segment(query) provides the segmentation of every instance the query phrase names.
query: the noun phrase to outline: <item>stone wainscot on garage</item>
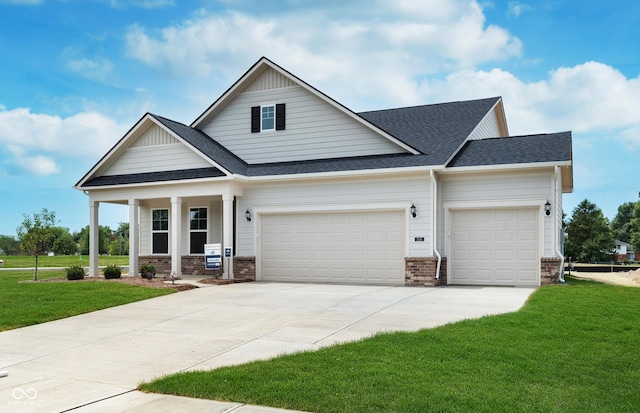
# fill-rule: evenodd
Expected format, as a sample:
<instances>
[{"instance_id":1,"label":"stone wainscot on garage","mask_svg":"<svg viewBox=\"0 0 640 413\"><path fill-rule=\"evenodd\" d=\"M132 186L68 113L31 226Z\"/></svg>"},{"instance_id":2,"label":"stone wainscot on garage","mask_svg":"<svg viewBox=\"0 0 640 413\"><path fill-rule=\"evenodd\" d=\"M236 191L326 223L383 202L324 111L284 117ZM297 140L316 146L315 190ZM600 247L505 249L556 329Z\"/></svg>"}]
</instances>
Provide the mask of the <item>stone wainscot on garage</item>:
<instances>
[{"instance_id":1,"label":"stone wainscot on garage","mask_svg":"<svg viewBox=\"0 0 640 413\"><path fill-rule=\"evenodd\" d=\"M205 244L219 244L231 257L223 260L222 277L275 281L385 285L481 285L534 286L556 282L562 273L562 195L573 188L571 132L510 136L501 97L355 113L266 58L262 58L189 125L146 112L125 135L75 186L89 195L91 247L90 274L97 274L99 207L102 203L128 205L130 232L130 272L135 274L142 263L154 263L159 273L212 275L205 267Z\"/></svg>"}]
</instances>

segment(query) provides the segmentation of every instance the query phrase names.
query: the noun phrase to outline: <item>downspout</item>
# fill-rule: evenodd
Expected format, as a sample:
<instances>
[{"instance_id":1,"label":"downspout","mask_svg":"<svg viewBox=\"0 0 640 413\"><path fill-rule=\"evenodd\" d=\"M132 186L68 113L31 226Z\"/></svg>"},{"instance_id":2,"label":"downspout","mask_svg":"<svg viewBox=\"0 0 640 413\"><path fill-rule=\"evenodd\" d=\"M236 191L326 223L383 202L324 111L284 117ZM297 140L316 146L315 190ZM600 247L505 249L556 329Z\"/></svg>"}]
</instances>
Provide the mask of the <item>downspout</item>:
<instances>
[{"instance_id":1,"label":"downspout","mask_svg":"<svg viewBox=\"0 0 640 413\"><path fill-rule=\"evenodd\" d=\"M555 247L556 253L558 257L560 257L561 262L559 270L559 280L561 283L565 283L564 274L564 254L560 250L560 235L558 230L556 230L557 241ZM558 181L560 173L559 172L559 168L556 164L555 169L555 174L556 186L554 189L555 194L554 198L557 202L558 191L557 190ZM558 213L562 214L562 211L556 211L556 224L557 222L557 215ZM556 201L556 205L558 204Z\"/></svg>"},{"instance_id":2,"label":"downspout","mask_svg":"<svg viewBox=\"0 0 640 413\"><path fill-rule=\"evenodd\" d=\"M437 244L437 181L433 169L430 169L430 175L433 189L432 194L432 239L433 253L437 258L437 262L435 279L439 281L440 275L441 263L442 259L440 254L437 249L436 242Z\"/></svg>"}]
</instances>

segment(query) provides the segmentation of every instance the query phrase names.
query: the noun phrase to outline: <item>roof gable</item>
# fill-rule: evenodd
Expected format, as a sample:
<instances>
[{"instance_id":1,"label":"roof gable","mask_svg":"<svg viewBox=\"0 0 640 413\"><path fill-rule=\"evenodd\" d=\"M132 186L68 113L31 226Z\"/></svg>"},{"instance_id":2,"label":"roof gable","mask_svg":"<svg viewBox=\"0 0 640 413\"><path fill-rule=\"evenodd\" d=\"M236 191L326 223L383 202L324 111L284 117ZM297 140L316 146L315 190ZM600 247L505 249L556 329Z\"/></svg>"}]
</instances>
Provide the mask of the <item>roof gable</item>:
<instances>
[{"instance_id":1,"label":"roof gable","mask_svg":"<svg viewBox=\"0 0 640 413\"><path fill-rule=\"evenodd\" d=\"M166 125L159 118L147 113L140 119L110 151L105 154L83 178L76 184L76 188L84 188L90 182L94 183L99 182L103 185L113 185L123 183L132 183L144 176L154 176L158 174L189 170L208 170L211 174L212 168L217 170L215 176L230 174L225 169L216 163L216 161Z\"/></svg>"},{"instance_id":2,"label":"roof gable","mask_svg":"<svg viewBox=\"0 0 640 413\"><path fill-rule=\"evenodd\" d=\"M219 98L192 123L191 127L201 130L241 93L278 88L298 86L317 98L323 101L347 117L392 143L400 149L409 153L418 154L419 152L408 144L367 121L339 103L266 58L262 57L237 81Z\"/></svg>"}]
</instances>

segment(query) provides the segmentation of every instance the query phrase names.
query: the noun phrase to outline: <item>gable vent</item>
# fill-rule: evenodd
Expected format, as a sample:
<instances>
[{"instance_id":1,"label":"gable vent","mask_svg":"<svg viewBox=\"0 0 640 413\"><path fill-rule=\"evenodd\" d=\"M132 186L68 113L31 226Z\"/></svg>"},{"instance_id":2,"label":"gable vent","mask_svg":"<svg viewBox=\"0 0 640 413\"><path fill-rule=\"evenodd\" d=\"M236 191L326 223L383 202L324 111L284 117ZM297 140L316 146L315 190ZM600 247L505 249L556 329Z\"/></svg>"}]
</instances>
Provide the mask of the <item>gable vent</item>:
<instances>
[{"instance_id":1,"label":"gable vent","mask_svg":"<svg viewBox=\"0 0 640 413\"><path fill-rule=\"evenodd\" d=\"M170 144L179 142L173 136L163 129L155 125L147 129L130 147L140 147L160 145Z\"/></svg>"},{"instance_id":2,"label":"gable vent","mask_svg":"<svg viewBox=\"0 0 640 413\"><path fill-rule=\"evenodd\" d=\"M252 82L244 89L245 92L266 90L279 88L292 86L296 85L292 80L285 76L279 73L272 69L269 69L264 71Z\"/></svg>"}]
</instances>

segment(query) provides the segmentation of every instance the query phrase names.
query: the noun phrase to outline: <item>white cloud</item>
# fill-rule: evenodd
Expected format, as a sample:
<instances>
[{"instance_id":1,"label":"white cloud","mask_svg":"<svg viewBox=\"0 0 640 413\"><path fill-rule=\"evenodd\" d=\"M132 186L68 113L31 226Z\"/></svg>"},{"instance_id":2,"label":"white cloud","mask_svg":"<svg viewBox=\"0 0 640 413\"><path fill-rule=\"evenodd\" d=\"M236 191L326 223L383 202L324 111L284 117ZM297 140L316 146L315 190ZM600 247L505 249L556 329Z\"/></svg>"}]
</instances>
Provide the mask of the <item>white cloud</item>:
<instances>
[{"instance_id":1,"label":"white cloud","mask_svg":"<svg viewBox=\"0 0 640 413\"><path fill-rule=\"evenodd\" d=\"M546 79L534 82L524 82L508 72L498 69L487 71L460 71L447 76L445 80L430 83L430 92L435 99L459 99L476 98L501 95L504 99L511 134L518 134L570 130L580 133L604 133L607 137L624 141L629 145L640 148L640 110L640 76L635 78L627 78L613 67L597 62L589 62L573 67L564 67L550 72Z\"/></svg>"},{"instance_id":2,"label":"white cloud","mask_svg":"<svg viewBox=\"0 0 640 413\"><path fill-rule=\"evenodd\" d=\"M508 6L507 15L517 17L526 12L530 12L535 9L529 4L516 1L509 1Z\"/></svg>"},{"instance_id":3,"label":"white cloud","mask_svg":"<svg viewBox=\"0 0 640 413\"><path fill-rule=\"evenodd\" d=\"M291 8L276 15L252 15L236 11L219 14L209 14L201 10L190 19L157 31L151 31L139 25L130 26L126 35L127 54L160 71L169 73L176 77L204 82L211 77L232 83L253 62L264 55L287 68L327 93L349 90L350 94L343 102L348 105L361 97L398 102L402 104L422 103L418 91L420 77L448 71L475 68L478 64L520 56L521 41L499 26L486 26L482 8L474 1L459 0L401 1L382 1L374 14L362 13L355 17L350 13L341 14L319 9Z\"/></svg>"},{"instance_id":4,"label":"white cloud","mask_svg":"<svg viewBox=\"0 0 640 413\"><path fill-rule=\"evenodd\" d=\"M88 157L97 158L106 152L123 134L126 129L114 120L96 112L84 112L65 118L44 114L32 114L29 109L21 108L10 110L0 106L0 153L7 163L14 165L27 173L42 175L57 173L59 168L55 159Z\"/></svg>"},{"instance_id":5,"label":"white cloud","mask_svg":"<svg viewBox=\"0 0 640 413\"><path fill-rule=\"evenodd\" d=\"M59 172L60 169L53 158L41 155L34 155L36 156L18 157L15 160L15 164L19 166L23 170L28 172L33 175L44 176L55 174Z\"/></svg>"},{"instance_id":6,"label":"white cloud","mask_svg":"<svg viewBox=\"0 0 640 413\"><path fill-rule=\"evenodd\" d=\"M113 71L113 63L105 58L98 58L93 60L86 58L80 58L76 59L72 59L67 62L67 67L72 71L77 73L86 78L101 81L106 81L108 77Z\"/></svg>"}]
</instances>

